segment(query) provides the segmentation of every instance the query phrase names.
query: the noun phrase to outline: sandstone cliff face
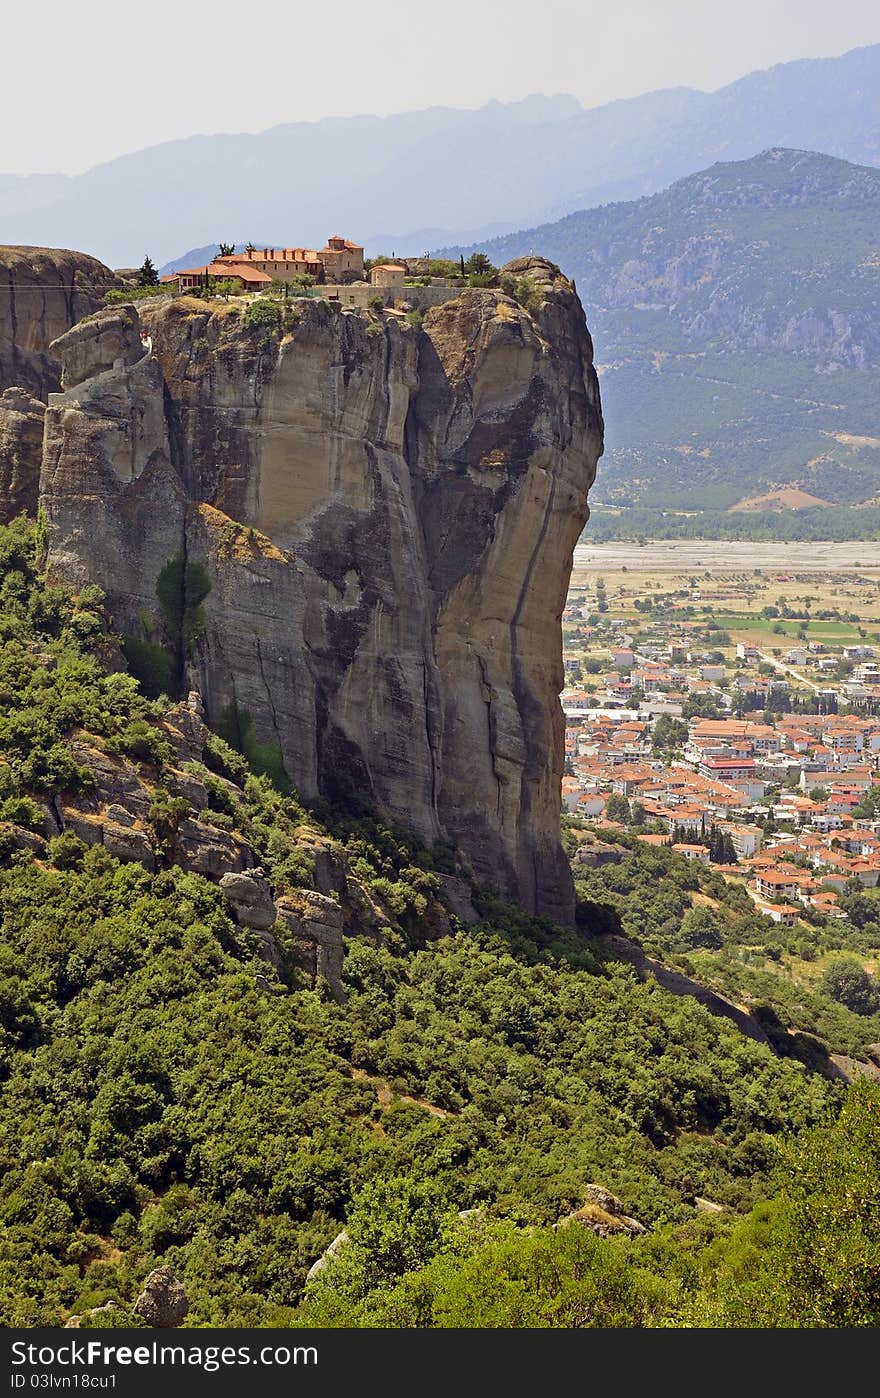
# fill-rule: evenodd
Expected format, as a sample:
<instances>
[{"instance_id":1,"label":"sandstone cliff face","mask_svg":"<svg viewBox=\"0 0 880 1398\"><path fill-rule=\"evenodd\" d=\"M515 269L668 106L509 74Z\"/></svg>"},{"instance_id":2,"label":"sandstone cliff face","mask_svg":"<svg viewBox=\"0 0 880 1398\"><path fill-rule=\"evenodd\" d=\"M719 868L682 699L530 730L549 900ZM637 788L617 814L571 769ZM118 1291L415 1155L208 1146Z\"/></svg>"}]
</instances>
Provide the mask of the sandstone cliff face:
<instances>
[{"instance_id":1,"label":"sandstone cliff face","mask_svg":"<svg viewBox=\"0 0 880 1398\"><path fill-rule=\"evenodd\" d=\"M476 873L534 909L567 921L572 911L570 879L557 840L562 747L560 620L575 542L582 528L602 438L598 390L583 312L570 285L541 259L522 260L510 269L541 283L544 302L534 316L495 290L472 290L428 314L421 332L389 314L377 321L315 301L300 301L286 330L250 325L240 309L177 300L141 310L155 349L143 355L136 311L117 307L63 335L53 348L64 364L64 390L48 403L41 492L49 523L52 567L71 581L95 580L107 591L118 628L143 650L163 645L178 684L199 688L211 723L223 723L260 754L278 754L290 779L308 798L320 791L339 798L359 789L426 839L451 838L468 856ZM168 578L180 581L177 603L168 608Z\"/></svg>"},{"instance_id":2,"label":"sandstone cliff face","mask_svg":"<svg viewBox=\"0 0 880 1398\"><path fill-rule=\"evenodd\" d=\"M13 385L25 388L43 401L49 392L59 388L60 366L49 345L67 330L100 307L104 291L122 285L112 271L94 258L77 252L42 248L0 246L0 389Z\"/></svg>"},{"instance_id":3,"label":"sandstone cliff face","mask_svg":"<svg viewBox=\"0 0 880 1398\"><path fill-rule=\"evenodd\" d=\"M60 386L60 362L49 352L50 343L81 319L97 310L106 289L120 285L114 274L100 262L83 254L42 248L0 247L0 518L4 523L24 508L32 513L36 508L42 444L42 406L48 394Z\"/></svg>"},{"instance_id":4,"label":"sandstone cliff face","mask_svg":"<svg viewBox=\"0 0 880 1398\"><path fill-rule=\"evenodd\" d=\"M44 404L21 388L11 387L0 392L0 520L7 522L22 511L33 513L37 502L42 451Z\"/></svg>"}]
</instances>

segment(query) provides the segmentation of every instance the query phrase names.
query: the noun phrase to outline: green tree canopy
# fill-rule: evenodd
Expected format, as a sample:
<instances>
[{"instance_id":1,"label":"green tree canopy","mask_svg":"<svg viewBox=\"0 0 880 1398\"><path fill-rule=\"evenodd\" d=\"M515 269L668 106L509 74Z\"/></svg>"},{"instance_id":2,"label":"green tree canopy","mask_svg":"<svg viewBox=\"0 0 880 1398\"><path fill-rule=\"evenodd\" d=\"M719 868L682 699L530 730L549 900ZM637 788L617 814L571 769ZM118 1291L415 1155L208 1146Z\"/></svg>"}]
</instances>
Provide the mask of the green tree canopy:
<instances>
[{"instance_id":1,"label":"green tree canopy","mask_svg":"<svg viewBox=\"0 0 880 1398\"><path fill-rule=\"evenodd\" d=\"M822 976L821 987L824 994L858 1014L865 1015L873 1014L880 1004L880 995L874 980L854 957L839 957L829 964Z\"/></svg>"},{"instance_id":2,"label":"green tree canopy","mask_svg":"<svg viewBox=\"0 0 880 1398\"><path fill-rule=\"evenodd\" d=\"M139 270L139 286L156 286L159 282L158 272L148 254Z\"/></svg>"}]
</instances>

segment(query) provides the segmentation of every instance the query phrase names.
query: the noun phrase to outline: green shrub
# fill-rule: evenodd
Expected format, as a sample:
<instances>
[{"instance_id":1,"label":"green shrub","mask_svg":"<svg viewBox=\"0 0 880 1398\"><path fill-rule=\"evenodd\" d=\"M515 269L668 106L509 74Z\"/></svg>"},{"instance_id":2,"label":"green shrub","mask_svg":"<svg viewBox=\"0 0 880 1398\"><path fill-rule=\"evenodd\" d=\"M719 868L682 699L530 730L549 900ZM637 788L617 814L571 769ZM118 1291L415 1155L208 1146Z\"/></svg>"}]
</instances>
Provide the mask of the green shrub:
<instances>
[{"instance_id":1,"label":"green shrub","mask_svg":"<svg viewBox=\"0 0 880 1398\"><path fill-rule=\"evenodd\" d=\"M206 773L203 779L208 795L208 804L211 811L218 813L225 813L233 817L237 812L239 806L226 785L216 777Z\"/></svg>"},{"instance_id":2,"label":"green shrub","mask_svg":"<svg viewBox=\"0 0 880 1398\"><path fill-rule=\"evenodd\" d=\"M174 658L158 643L132 636L123 636L123 652L131 672L149 698L156 698L161 694L174 694L177 688L175 676L176 670Z\"/></svg>"},{"instance_id":3,"label":"green shrub","mask_svg":"<svg viewBox=\"0 0 880 1398\"><path fill-rule=\"evenodd\" d=\"M152 285L130 287L123 290L111 289L105 292L102 299L104 305L125 304L144 299L171 294L171 289L168 284Z\"/></svg>"},{"instance_id":4,"label":"green shrub","mask_svg":"<svg viewBox=\"0 0 880 1398\"><path fill-rule=\"evenodd\" d=\"M268 774L280 791L289 791L290 784L283 765L283 758L279 743L261 743L257 740L252 716L233 701L223 711L217 730L218 735L232 748L243 755L254 772Z\"/></svg>"},{"instance_id":5,"label":"green shrub","mask_svg":"<svg viewBox=\"0 0 880 1398\"><path fill-rule=\"evenodd\" d=\"M273 340L282 327L282 311L276 300L262 298L250 303L244 315L243 323L246 329L251 332L266 345Z\"/></svg>"},{"instance_id":6,"label":"green shrub","mask_svg":"<svg viewBox=\"0 0 880 1398\"><path fill-rule=\"evenodd\" d=\"M212 771L242 786L248 778L250 769L245 758L237 751L218 733L208 732L204 754L205 765Z\"/></svg>"},{"instance_id":7,"label":"green shrub","mask_svg":"<svg viewBox=\"0 0 880 1398\"><path fill-rule=\"evenodd\" d=\"M141 718L130 720L118 735L108 741L107 745L109 749L121 755L157 765L171 758L172 752L171 746L167 738L158 728Z\"/></svg>"},{"instance_id":8,"label":"green shrub","mask_svg":"<svg viewBox=\"0 0 880 1398\"><path fill-rule=\"evenodd\" d=\"M541 287L534 279L525 276L517 280L515 287L515 297L528 313L534 316L539 311L544 299L544 293Z\"/></svg>"},{"instance_id":9,"label":"green shrub","mask_svg":"<svg viewBox=\"0 0 880 1398\"><path fill-rule=\"evenodd\" d=\"M191 654L193 645L204 627L204 615L201 605L211 590L210 576L204 562L185 560L181 554L166 563L160 571L156 584L156 593L172 644L184 659Z\"/></svg>"},{"instance_id":10,"label":"green shrub","mask_svg":"<svg viewBox=\"0 0 880 1398\"><path fill-rule=\"evenodd\" d=\"M0 820L6 821L37 833L43 833L45 818L40 808L31 797L24 795L17 795L7 798L0 806Z\"/></svg>"},{"instance_id":11,"label":"green shrub","mask_svg":"<svg viewBox=\"0 0 880 1398\"><path fill-rule=\"evenodd\" d=\"M66 831L48 841L47 855L51 863L58 869L81 869L83 859L88 847L85 842L72 831Z\"/></svg>"}]
</instances>

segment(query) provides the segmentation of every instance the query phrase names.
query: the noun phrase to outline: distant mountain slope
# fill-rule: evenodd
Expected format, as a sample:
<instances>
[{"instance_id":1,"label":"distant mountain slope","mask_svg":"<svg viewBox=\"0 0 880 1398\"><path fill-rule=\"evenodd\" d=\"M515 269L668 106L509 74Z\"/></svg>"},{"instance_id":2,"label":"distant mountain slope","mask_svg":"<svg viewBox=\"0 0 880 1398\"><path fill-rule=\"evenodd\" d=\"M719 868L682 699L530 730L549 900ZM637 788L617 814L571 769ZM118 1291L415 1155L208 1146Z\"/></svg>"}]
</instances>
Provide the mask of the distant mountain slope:
<instances>
[{"instance_id":1,"label":"distant mountain slope","mask_svg":"<svg viewBox=\"0 0 880 1398\"><path fill-rule=\"evenodd\" d=\"M197 248L192 248L182 254L171 259L158 269L160 275L170 274L180 270L203 266L210 262L219 254L221 244L216 242ZM240 251L245 245L237 243L233 245L233 251ZM255 240L255 245L262 247L269 246L266 242Z\"/></svg>"},{"instance_id":2,"label":"distant mountain slope","mask_svg":"<svg viewBox=\"0 0 880 1398\"><path fill-rule=\"evenodd\" d=\"M179 255L180 249L226 236L244 240L260 229L276 230L284 240L314 244L336 230L357 237L375 250L420 253L428 246L489 236L613 199L630 199L656 190L719 159L746 158L771 145L813 149L867 164L880 164L880 44L833 58L789 63L749 75L713 94L675 88L583 111L573 97L535 97L511 104L490 103L476 112L438 108L384 118L362 117L286 125L255 135L200 136L161 145L115 160L67 181L47 203L45 187L33 193L43 203L23 208L27 191L6 187L5 199L18 201L4 219L6 240L84 247L115 266L138 263L147 247L157 265Z\"/></svg>"},{"instance_id":3,"label":"distant mountain slope","mask_svg":"<svg viewBox=\"0 0 880 1398\"><path fill-rule=\"evenodd\" d=\"M6 218L19 213L25 213L51 203L65 192L69 183L69 177L59 175L30 175L26 176L0 175L0 217Z\"/></svg>"},{"instance_id":4,"label":"distant mountain slope","mask_svg":"<svg viewBox=\"0 0 880 1398\"><path fill-rule=\"evenodd\" d=\"M775 149L747 161L718 164L646 199L580 212L558 222L481 245L499 264L537 247L575 277L595 340L608 430L606 453L594 494L601 499L685 508L730 507L743 498L789 486L832 503L861 503L878 494L880 472L880 171L814 153Z\"/></svg>"}]
</instances>

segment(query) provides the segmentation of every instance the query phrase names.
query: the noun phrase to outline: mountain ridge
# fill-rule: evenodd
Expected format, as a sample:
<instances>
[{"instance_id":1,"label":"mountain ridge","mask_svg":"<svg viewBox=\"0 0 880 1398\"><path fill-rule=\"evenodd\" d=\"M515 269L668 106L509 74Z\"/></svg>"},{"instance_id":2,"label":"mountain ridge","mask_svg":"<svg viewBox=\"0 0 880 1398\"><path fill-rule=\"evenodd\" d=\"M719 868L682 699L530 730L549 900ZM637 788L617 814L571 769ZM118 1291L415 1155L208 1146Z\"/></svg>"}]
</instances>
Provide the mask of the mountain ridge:
<instances>
[{"instance_id":1,"label":"mountain ridge","mask_svg":"<svg viewBox=\"0 0 880 1398\"><path fill-rule=\"evenodd\" d=\"M605 464L593 496L600 502L653 508L728 509L745 497L795 490L840 505L861 505L877 495L880 455L868 439L880 438L880 413L870 375L880 357L880 170L814 152L774 148L746 161L717 163L641 200L611 204L478 245L495 261L507 261L537 244L577 282L594 334L609 424ZM458 245L444 250L449 255L472 250Z\"/></svg>"},{"instance_id":2,"label":"mountain ridge","mask_svg":"<svg viewBox=\"0 0 880 1398\"><path fill-rule=\"evenodd\" d=\"M712 94L685 88L662 90L571 113L564 97L561 117L554 107L493 104L474 111L436 108L384 118L329 118L315 124L287 124L253 136L194 136L124 156L71 179L62 194L38 208L7 215L9 241L30 244L61 241L75 247L88 247L110 265L130 265L147 246L157 265L177 256L180 248L207 243L226 230L249 237L257 227L286 229L284 239L312 245L332 231L348 231L368 246L391 237L399 254L425 251L411 231L450 228L452 242L466 228L483 237L488 226L522 227L613 198L631 198L652 192L722 156L741 159L771 145L797 146L872 164L880 162L880 44L828 59L799 60L747 75ZM240 229L243 209L251 229Z\"/></svg>"}]
</instances>

